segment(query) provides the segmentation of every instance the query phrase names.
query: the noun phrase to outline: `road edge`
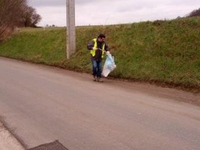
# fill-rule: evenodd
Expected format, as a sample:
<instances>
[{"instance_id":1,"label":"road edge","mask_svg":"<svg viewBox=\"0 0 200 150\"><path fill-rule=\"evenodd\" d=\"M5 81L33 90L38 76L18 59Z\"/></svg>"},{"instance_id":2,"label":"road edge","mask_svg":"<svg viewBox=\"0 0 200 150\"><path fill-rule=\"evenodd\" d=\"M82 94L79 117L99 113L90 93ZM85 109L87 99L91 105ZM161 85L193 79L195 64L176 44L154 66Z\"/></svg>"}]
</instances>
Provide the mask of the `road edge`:
<instances>
[{"instance_id":1,"label":"road edge","mask_svg":"<svg viewBox=\"0 0 200 150\"><path fill-rule=\"evenodd\" d=\"M4 123L0 122L0 149L3 150L26 150L20 142L15 138L3 124Z\"/></svg>"}]
</instances>

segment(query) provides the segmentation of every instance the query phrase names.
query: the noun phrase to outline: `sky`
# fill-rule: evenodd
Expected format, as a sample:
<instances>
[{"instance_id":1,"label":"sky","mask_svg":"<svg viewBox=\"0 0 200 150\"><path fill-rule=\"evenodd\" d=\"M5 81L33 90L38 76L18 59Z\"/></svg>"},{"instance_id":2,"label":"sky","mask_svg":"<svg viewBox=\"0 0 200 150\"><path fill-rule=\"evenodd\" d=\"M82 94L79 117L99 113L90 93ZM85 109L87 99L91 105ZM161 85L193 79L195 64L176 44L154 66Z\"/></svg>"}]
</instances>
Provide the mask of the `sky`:
<instances>
[{"instance_id":1,"label":"sky","mask_svg":"<svg viewBox=\"0 0 200 150\"><path fill-rule=\"evenodd\" d=\"M178 17L183 17L187 15L192 11L200 8L200 4L199 0L75 0L75 22L76 26L89 25L105 25L131 23L146 21L164 20L168 20L175 19ZM28 0L28 5L36 9L37 14L39 14L42 18L41 22L37 25L42 26L50 25L61 26L66 26L66 2L69 0Z\"/></svg>"}]
</instances>

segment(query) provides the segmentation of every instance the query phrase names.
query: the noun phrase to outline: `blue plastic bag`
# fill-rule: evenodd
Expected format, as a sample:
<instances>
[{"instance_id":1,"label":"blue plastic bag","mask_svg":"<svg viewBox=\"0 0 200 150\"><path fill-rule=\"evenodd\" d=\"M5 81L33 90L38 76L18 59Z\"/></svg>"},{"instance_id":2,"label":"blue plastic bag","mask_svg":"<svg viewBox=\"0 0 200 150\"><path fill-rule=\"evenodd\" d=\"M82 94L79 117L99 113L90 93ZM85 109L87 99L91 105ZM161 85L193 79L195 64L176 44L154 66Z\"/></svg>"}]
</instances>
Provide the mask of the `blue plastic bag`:
<instances>
[{"instance_id":1,"label":"blue plastic bag","mask_svg":"<svg viewBox=\"0 0 200 150\"><path fill-rule=\"evenodd\" d=\"M116 68L115 60L114 62L114 58L110 53L108 54L107 54L105 62L103 68L102 74L105 78L106 77Z\"/></svg>"}]
</instances>

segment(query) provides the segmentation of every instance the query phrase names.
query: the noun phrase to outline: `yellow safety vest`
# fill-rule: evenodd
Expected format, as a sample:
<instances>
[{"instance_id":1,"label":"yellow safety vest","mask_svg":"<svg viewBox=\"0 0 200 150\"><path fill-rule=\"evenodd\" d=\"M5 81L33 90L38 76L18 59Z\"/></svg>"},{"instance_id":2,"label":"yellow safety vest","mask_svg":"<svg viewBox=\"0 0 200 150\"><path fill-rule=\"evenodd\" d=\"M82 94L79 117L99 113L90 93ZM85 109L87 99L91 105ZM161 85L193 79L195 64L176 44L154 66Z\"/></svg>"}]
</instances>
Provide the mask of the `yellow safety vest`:
<instances>
[{"instance_id":1,"label":"yellow safety vest","mask_svg":"<svg viewBox=\"0 0 200 150\"><path fill-rule=\"evenodd\" d=\"M93 38L94 44L93 50L90 50L90 55L91 53L92 57L94 57L96 53L97 43L97 39L95 38L94 40ZM105 51L105 42L102 47L102 56L101 57L103 58Z\"/></svg>"}]
</instances>

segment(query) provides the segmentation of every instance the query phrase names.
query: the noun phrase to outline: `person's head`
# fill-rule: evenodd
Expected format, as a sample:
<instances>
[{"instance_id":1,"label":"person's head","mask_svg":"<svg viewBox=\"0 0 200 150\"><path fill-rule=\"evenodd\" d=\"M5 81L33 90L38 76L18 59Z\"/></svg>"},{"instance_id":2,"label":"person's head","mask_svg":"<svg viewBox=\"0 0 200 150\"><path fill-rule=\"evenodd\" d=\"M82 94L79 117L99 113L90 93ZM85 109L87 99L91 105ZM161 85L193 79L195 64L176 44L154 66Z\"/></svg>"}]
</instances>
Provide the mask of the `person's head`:
<instances>
[{"instance_id":1,"label":"person's head","mask_svg":"<svg viewBox=\"0 0 200 150\"><path fill-rule=\"evenodd\" d=\"M104 34L99 34L98 39L99 42L104 42L104 41L106 37Z\"/></svg>"}]
</instances>

